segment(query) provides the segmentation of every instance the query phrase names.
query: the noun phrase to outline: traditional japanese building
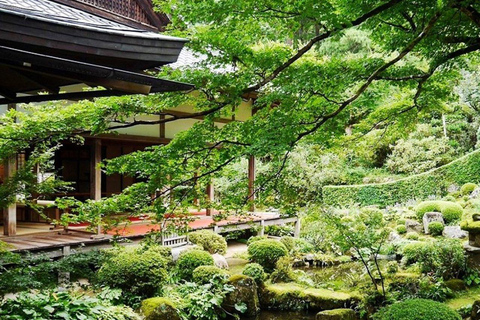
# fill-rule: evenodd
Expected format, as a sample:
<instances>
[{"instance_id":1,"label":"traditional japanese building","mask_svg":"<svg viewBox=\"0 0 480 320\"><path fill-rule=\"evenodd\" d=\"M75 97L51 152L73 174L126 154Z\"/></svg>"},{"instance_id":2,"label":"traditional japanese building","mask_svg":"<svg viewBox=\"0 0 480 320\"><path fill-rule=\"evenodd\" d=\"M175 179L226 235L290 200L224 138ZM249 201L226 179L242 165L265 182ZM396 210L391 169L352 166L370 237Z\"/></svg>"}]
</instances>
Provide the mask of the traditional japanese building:
<instances>
[{"instance_id":1,"label":"traditional japanese building","mask_svg":"<svg viewBox=\"0 0 480 320\"><path fill-rule=\"evenodd\" d=\"M182 51L186 40L162 35L161 31L169 21L167 16L153 11L151 0L0 0L0 114L23 103L59 100L77 100L131 94L146 94L170 91L183 91L193 89L192 85L159 79L148 75L143 71L172 63L177 67L191 63L192 55L187 51ZM115 134L106 134L93 137L87 136L84 146L66 144L56 155L55 164L64 180L73 182L75 190L68 195L81 199L98 199L120 192L134 182L134 178L118 175L104 176L97 165L101 160L115 157L153 145L166 144L179 132L187 129L202 118L187 118L155 125L142 125L120 130ZM16 221L48 222L37 213L22 206L13 205L3 211L4 235L16 235ZM251 102L245 100L234 117L218 119L218 125L233 121L244 120L251 116ZM26 155L19 155L0 167L0 181L12 174ZM187 115L194 112L190 106L172 106L169 115ZM58 218L59 210L52 210L47 212L50 218ZM84 87L99 87L106 89L85 91ZM149 115L145 119L158 119L164 115ZM252 173L254 165L251 160Z\"/></svg>"}]
</instances>

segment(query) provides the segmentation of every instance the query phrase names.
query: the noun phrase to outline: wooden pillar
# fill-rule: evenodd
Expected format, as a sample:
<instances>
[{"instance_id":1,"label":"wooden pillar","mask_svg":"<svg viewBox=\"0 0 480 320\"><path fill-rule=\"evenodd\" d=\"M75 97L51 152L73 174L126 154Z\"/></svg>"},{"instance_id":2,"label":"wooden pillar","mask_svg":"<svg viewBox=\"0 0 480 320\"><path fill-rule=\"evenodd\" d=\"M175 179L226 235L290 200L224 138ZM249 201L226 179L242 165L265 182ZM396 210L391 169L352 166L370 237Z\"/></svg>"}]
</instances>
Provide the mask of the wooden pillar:
<instances>
[{"instance_id":1,"label":"wooden pillar","mask_svg":"<svg viewBox=\"0 0 480 320\"><path fill-rule=\"evenodd\" d=\"M9 236L15 236L17 229L17 205L15 201L14 203L5 208L3 213L4 219L4 235ZM17 160L16 155L5 161L4 166L4 176L5 180L11 178L15 173L17 169ZM16 109L16 104L8 104L8 110Z\"/></svg>"},{"instance_id":2,"label":"wooden pillar","mask_svg":"<svg viewBox=\"0 0 480 320\"><path fill-rule=\"evenodd\" d=\"M211 205L214 201L214 187L212 182L210 182L207 186L206 191L207 197L207 201L208 205L206 211L207 216L212 216L213 211L211 207Z\"/></svg>"},{"instance_id":3,"label":"wooden pillar","mask_svg":"<svg viewBox=\"0 0 480 320\"><path fill-rule=\"evenodd\" d=\"M250 156L248 160L248 195L249 209L251 212L255 212L255 162L255 158L254 156Z\"/></svg>"},{"instance_id":4,"label":"wooden pillar","mask_svg":"<svg viewBox=\"0 0 480 320\"><path fill-rule=\"evenodd\" d=\"M297 221L295 223L294 233L294 237L296 238L300 237L301 225L300 219L301 218L297 217Z\"/></svg>"},{"instance_id":5,"label":"wooden pillar","mask_svg":"<svg viewBox=\"0 0 480 320\"><path fill-rule=\"evenodd\" d=\"M91 199L97 201L101 199L101 171L100 166L101 160L101 139L95 139L93 143L93 151L91 154L91 159L90 182L91 180L90 187L90 195Z\"/></svg>"},{"instance_id":6,"label":"wooden pillar","mask_svg":"<svg viewBox=\"0 0 480 320\"><path fill-rule=\"evenodd\" d=\"M4 208L3 217L4 215L4 235L9 236L16 236L17 222L16 216L17 212L17 205L15 202L11 204L6 208ZM4 173L5 179L11 178L15 173L17 166L16 155L7 160L4 164Z\"/></svg>"}]
</instances>

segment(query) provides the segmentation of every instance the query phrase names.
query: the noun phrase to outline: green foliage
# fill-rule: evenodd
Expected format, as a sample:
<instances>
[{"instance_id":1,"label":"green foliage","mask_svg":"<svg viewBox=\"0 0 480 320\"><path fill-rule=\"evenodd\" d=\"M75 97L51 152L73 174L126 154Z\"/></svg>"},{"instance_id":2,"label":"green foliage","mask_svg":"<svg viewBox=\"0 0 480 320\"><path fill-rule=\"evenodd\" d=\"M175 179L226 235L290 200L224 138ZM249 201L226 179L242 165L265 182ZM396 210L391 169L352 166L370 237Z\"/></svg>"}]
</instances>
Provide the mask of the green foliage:
<instances>
[{"instance_id":1,"label":"green foliage","mask_svg":"<svg viewBox=\"0 0 480 320\"><path fill-rule=\"evenodd\" d=\"M406 234L407 232L406 226L404 225L399 225L396 227L396 231L400 234Z\"/></svg>"},{"instance_id":2,"label":"green foliage","mask_svg":"<svg viewBox=\"0 0 480 320\"><path fill-rule=\"evenodd\" d=\"M442 213L444 219L447 224L460 220L462 216L463 212L463 208L458 204L453 202L443 201L424 201L415 208L418 220L422 220L425 213L428 212L438 212Z\"/></svg>"},{"instance_id":3,"label":"green foliage","mask_svg":"<svg viewBox=\"0 0 480 320\"><path fill-rule=\"evenodd\" d=\"M281 257L286 256L288 252L285 246L281 242L274 240L270 239L266 239L253 242L248 247L249 259L253 262L260 264L265 270L269 271L273 270L277 262Z\"/></svg>"},{"instance_id":4,"label":"green foliage","mask_svg":"<svg viewBox=\"0 0 480 320\"><path fill-rule=\"evenodd\" d=\"M413 299L397 303L383 309L373 316L375 320L435 320L439 319L446 320L462 320L459 314L444 304L430 300L422 299Z\"/></svg>"},{"instance_id":5,"label":"green foliage","mask_svg":"<svg viewBox=\"0 0 480 320\"><path fill-rule=\"evenodd\" d=\"M218 253L222 255L226 254L227 247L227 243L225 239L221 235L217 234L212 231L208 230L202 230L198 231L192 232L188 234L189 241L201 247L205 250L212 254Z\"/></svg>"},{"instance_id":6,"label":"green foliage","mask_svg":"<svg viewBox=\"0 0 480 320\"><path fill-rule=\"evenodd\" d=\"M259 236L254 236L249 238L247 241L247 245L249 246L254 242L261 240L264 240L268 238L268 236L263 236L257 235Z\"/></svg>"},{"instance_id":7,"label":"green foliage","mask_svg":"<svg viewBox=\"0 0 480 320\"><path fill-rule=\"evenodd\" d=\"M173 302L170 299L162 297L156 297L143 300L141 304L141 309L142 313L145 317L146 320L173 320L179 318L177 309Z\"/></svg>"},{"instance_id":8,"label":"green foliage","mask_svg":"<svg viewBox=\"0 0 480 320\"><path fill-rule=\"evenodd\" d=\"M164 256L162 252L152 248L146 249L141 247L139 248L117 248L112 254L109 259L104 262L97 275L100 284L114 288L122 289L127 298L137 299L135 297L151 297L158 291L166 281L168 276L166 269L169 262Z\"/></svg>"},{"instance_id":9,"label":"green foliage","mask_svg":"<svg viewBox=\"0 0 480 320\"><path fill-rule=\"evenodd\" d=\"M291 236L285 236L280 239L280 242L284 244L288 251L292 253L310 253L315 251L314 246L306 240L301 238L295 238Z\"/></svg>"},{"instance_id":10,"label":"green foliage","mask_svg":"<svg viewBox=\"0 0 480 320\"><path fill-rule=\"evenodd\" d=\"M275 268L271 275L270 274L270 279L272 283L277 283L296 282L297 278L298 278L294 272L292 265L293 265L293 259L287 256L282 256L276 263Z\"/></svg>"},{"instance_id":11,"label":"green foliage","mask_svg":"<svg viewBox=\"0 0 480 320\"><path fill-rule=\"evenodd\" d=\"M191 280L193 276L193 272L197 267L204 266L214 266L214 260L210 254L202 250L193 249L181 252L177 261L176 262L176 268L177 272L181 279L187 280Z\"/></svg>"},{"instance_id":12,"label":"green foliage","mask_svg":"<svg viewBox=\"0 0 480 320\"><path fill-rule=\"evenodd\" d=\"M256 263L251 263L247 264L242 272L242 274L250 277L254 279L257 284L259 284L263 282L266 276L266 275L263 268L260 264Z\"/></svg>"},{"instance_id":13,"label":"green foliage","mask_svg":"<svg viewBox=\"0 0 480 320\"><path fill-rule=\"evenodd\" d=\"M269 226L265 226L265 234L273 236L281 237L286 236L292 236L294 232L293 227L294 226L288 225L281 226L279 225L273 225Z\"/></svg>"},{"instance_id":14,"label":"green foliage","mask_svg":"<svg viewBox=\"0 0 480 320\"><path fill-rule=\"evenodd\" d=\"M441 279L436 279L432 277L424 276L420 276L417 274L396 274L391 280L388 287L389 294L394 300L399 301L418 298L435 300L436 301L442 302L454 296L453 292L449 289Z\"/></svg>"},{"instance_id":15,"label":"green foliage","mask_svg":"<svg viewBox=\"0 0 480 320\"><path fill-rule=\"evenodd\" d=\"M462 195L468 195L472 193L477 187L477 185L473 183L466 183L461 187L460 191Z\"/></svg>"},{"instance_id":16,"label":"green foliage","mask_svg":"<svg viewBox=\"0 0 480 320\"><path fill-rule=\"evenodd\" d=\"M444 224L440 222L432 222L428 225L428 229L429 233L433 236L438 236L442 235L444 228Z\"/></svg>"},{"instance_id":17,"label":"green foliage","mask_svg":"<svg viewBox=\"0 0 480 320\"><path fill-rule=\"evenodd\" d=\"M405 235L405 239L412 240L418 240L419 238L419 234L415 232L409 232Z\"/></svg>"},{"instance_id":18,"label":"green foliage","mask_svg":"<svg viewBox=\"0 0 480 320\"><path fill-rule=\"evenodd\" d=\"M52 320L58 320L73 319L80 320L84 319L101 320L138 320L139 318L129 307L112 305L112 301L105 298L110 295L104 294L97 298L67 292L41 291L40 292L32 293L23 292L13 299L4 300L0 305L0 318L6 320L22 319L41 320L47 319ZM113 296L118 297L120 293Z\"/></svg>"},{"instance_id":19,"label":"green foliage","mask_svg":"<svg viewBox=\"0 0 480 320\"><path fill-rule=\"evenodd\" d=\"M228 278L228 273L224 270L214 266L207 265L207 266L203 265L198 267L194 269L192 278L193 282L200 284L204 284L209 283L212 279L217 278L226 281Z\"/></svg>"},{"instance_id":20,"label":"green foliage","mask_svg":"<svg viewBox=\"0 0 480 320\"><path fill-rule=\"evenodd\" d=\"M323 200L326 204L336 206L344 206L355 203L362 205L381 205L379 206L393 205L397 203L404 203L409 200L414 199L422 200L434 195L442 195L446 193L449 186L453 184L461 184L480 179L480 150L475 151L448 164L439 168L420 174L390 182L374 184L343 186L326 186L322 188L322 192Z\"/></svg>"},{"instance_id":21,"label":"green foliage","mask_svg":"<svg viewBox=\"0 0 480 320\"><path fill-rule=\"evenodd\" d=\"M399 268L398 267L398 263L395 261L390 261L387 263L386 270L389 274L393 274L397 273Z\"/></svg>"},{"instance_id":22,"label":"green foliage","mask_svg":"<svg viewBox=\"0 0 480 320\"><path fill-rule=\"evenodd\" d=\"M424 273L432 273L446 280L454 278L460 278L466 271L466 259L462 243L456 240L452 240L442 239L442 240L423 242L416 242L405 245L402 250L403 258L402 260L404 264L409 265L416 263L420 266L420 270Z\"/></svg>"}]
</instances>

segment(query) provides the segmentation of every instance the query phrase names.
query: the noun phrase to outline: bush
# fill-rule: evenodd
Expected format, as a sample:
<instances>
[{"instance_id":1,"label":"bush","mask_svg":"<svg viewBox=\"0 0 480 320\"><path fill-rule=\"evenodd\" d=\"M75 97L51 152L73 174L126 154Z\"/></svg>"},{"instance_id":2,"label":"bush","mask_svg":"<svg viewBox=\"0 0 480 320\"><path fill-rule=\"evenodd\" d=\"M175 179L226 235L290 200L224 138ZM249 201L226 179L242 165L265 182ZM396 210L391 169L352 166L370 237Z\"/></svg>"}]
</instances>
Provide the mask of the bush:
<instances>
[{"instance_id":1,"label":"bush","mask_svg":"<svg viewBox=\"0 0 480 320\"><path fill-rule=\"evenodd\" d=\"M477 185L473 183L466 183L461 187L460 191L462 195L470 195L477 187Z\"/></svg>"},{"instance_id":2,"label":"bush","mask_svg":"<svg viewBox=\"0 0 480 320\"><path fill-rule=\"evenodd\" d=\"M387 273L392 274L397 273L399 268L398 267L398 263L395 261L389 261L387 264L386 269Z\"/></svg>"},{"instance_id":3,"label":"bush","mask_svg":"<svg viewBox=\"0 0 480 320\"><path fill-rule=\"evenodd\" d=\"M180 254L176 264L177 271L179 276L183 279L188 281L192 280L193 272L197 267L204 266L214 266L214 260L209 253L202 250L193 249L184 251Z\"/></svg>"},{"instance_id":4,"label":"bush","mask_svg":"<svg viewBox=\"0 0 480 320\"><path fill-rule=\"evenodd\" d=\"M463 208L458 204L453 202L443 201L425 201L417 205L416 209L417 219L422 220L425 213L428 212L438 212L442 213L444 220L448 224L461 219L463 212Z\"/></svg>"},{"instance_id":5,"label":"bush","mask_svg":"<svg viewBox=\"0 0 480 320\"><path fill-rule=\"evenodd\" d=\"M208 230L202 230L189 233L189 241L201 247L205 250L212 254L218 253L222 255L226 254L227 246L227 242L222 236L217 234L212 231Z\"/></svg>"},{"instance_id":6,"label":"bush","mask_svg":"<svg viewBox=\"0 0 480 320\"><path fill-rule=\"evenodd\" d=\"M431 222L428 226L428 230L431 235L433 236L437 236L442 235L444 229L444 225L440 222Z\"/></svg>"},{"instance_id":7,"label":"bush","mask_svg":"<svg viewBox=\"0 0 480 320\"><path fill-rule=\"evenodd\" d=\"M460 315L446 305L435 301L423 299L412 299L397 303L396 303L381 310L373 316L375 320L440 320L438 319L447 320L461 320Z\"/></svg>"},{"instance_id":8,"label":"bush","mask_svg":"<svg viewBox=\"0 0 480 320\"><path fill-rule=\"evenodd\" d=\"M418 240L419 238L419 234L415 232L409 232L405 235L405 239L412 240Z\"/></svg>"},{"instance_id":9,"label":"bush","mask_svg":"<svg viewBox=\"0 0 480 320\"><path fill-rule=\"evenodd\" d=\"M285 236L280 239L281 244L282 243L283 243L289 252L309 253L315 251L314 247L311 243L304 239L300 238L295 238L291 236Z\"/></svg>"},{"instance_id":10,"label":"bush","mask_svg":"<svg viewBox=\"0 0 480 320\"><path fill-rule=\"evenodd\" d=\"M209 266L200 266L194 269L193 274L193 281L199 284L205 284L210 282L213 278L224 280L226 281L228 278L228 273L224 270L217 267L208 265Z\"/></svg>"},{"instance_id":11,"label":"bush","mask_svg":"<svg viewBox=\"0 0 480 320\"><path fill-rule=\"evenodd\" d=\"M466 272L466 259L463 247L460 241L448 239L442 239L442 240L427 242L416 242L405 245L402 251L403 257L402 261L406 265L417 263L420 267L421 272L426 273L434 273L439 277L443 277L444 280L448 280L454 278L459 278Z\"/></svg>"},{"instance_id":12,"label":"bush","mask_svg":"<svg viewBox=\"0 0 480 320\"><path fill-rule=\"evenodd\" d=\"M109 259L104 262L98 273L97 277L100 284L114 288L122 289L126 293L139 297L146 297L153 296L161 285L165 282L168 276L166 269L168 262L162 254L153 248L153 250L141 248L120 248Z\"/></svg>"},{"instance_id":13,"label":"bush","mask_svg":"<svg viewBox=\"0 0 480 320\"><path fill-rule=\"evenodd\" d=\"M322 188L322 196L324 204L341 207L357 203L364 206L369 205L378 205L382 206L393 205L397 203L404 203L412 199L425 199L432 195L436 195L440 196L447 193L448 187L453 184L463 184L472 181L480 180L480 150L476 150L446 165L421 174L411 176L391 182L372 184L340 186L326 186Z\"/></svg>"},{"instance_id":14,"label":"bush","mask_svg":"<svg viewBox=\"0 0 480 320\"><path fill-rule=\"evenodd\" d=\"M254 263L250 263L245 266L245 267L242 273L242 274L250 277L254 279L255 280L257 284L259 284L263 282L266 276L263 268L260 264Z\"/></svg>"},{"instance_id":15,"label":"bush","mask_svg":"<svg viewBox=\"0 0 480 320\"><path fill-rule=\"evenodd\" d=\"M251 237L247 240L247 244L248 246L250 245L254 242L261 240L269 239L267 238L269 237L264 235L262 236L258 235L256 236Z\"/></svg>"},{"instance_id":16,"label":"bush","mask_svg":"<svg viewBox=\"0 0 480 320\"><path fill-rule=\"evenodd\" d=\"M280 242L276 241L272 239L266 239L254 242L248 246L248 252L250 260L259 264L267 270L270 271L274 269L275 265L280 258L288 254L286 247Z\"/></svg>"},{"instance_id":17,"label":"bush","mask_svg":"<svg viewBox=\"0 0 480 320\"><path fill-rule=\"evenodd\" d=\"M405 225L398 225L396 228L396 230L398 233L399 234L406 234L407 230Z\"/></svg>"}]
</instances>

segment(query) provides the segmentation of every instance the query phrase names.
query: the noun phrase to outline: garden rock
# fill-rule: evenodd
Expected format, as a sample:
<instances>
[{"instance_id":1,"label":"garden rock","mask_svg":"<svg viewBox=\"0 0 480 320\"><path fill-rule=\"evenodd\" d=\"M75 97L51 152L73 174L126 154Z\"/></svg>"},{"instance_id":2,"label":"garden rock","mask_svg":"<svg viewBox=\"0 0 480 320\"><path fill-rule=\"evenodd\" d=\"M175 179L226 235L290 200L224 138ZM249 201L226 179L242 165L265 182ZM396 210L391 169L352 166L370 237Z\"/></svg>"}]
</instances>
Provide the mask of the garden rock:
<instances>
[{"instance_id":1,"label":"garden rock","mask_svg":"<svg viewBox=\"0 0 480 320\"><path fill-rule=\"evenodd\" d=\"M243 275L235 275L229 278L228 283L235 287L234 291L228 293L222 305L225 310L230 313L239 313L235 308L236 305L245 304L247 310L242 314L248 317L253 317L257 315L260 311L260 306L256 282L253 278Z\"/></svg>"},{"instance_id":2,"label":"garden rock","mask_svg":"<svg viewBox=\"0 0 480 320\"><path fill-rule=\"evenodd\" d=\"M407 233L410 232L415 232L419 233L423 232L423 226L418 222L414 220L408 219L407 219L405 223L406 229L407 229Z\"/></svg>"},{"instance_id":3,"label":"garden rock","mask_svg":"<svg viewBox=\"0 0 480 320\"><path fill-rule=\"evenodd\" d=\"M401 241L402 241L402 237L396 232L393 231L389 234L388 241L394 243Z\"/></svg>"},{"instance_id":4,"label":"garden rock","mask_svg":"<svg viewBox=\"0 0 480 320\"><path fill-rule=\"evenodd\" d=\"M474 302L472 306L471 316L471 320L480 320L480 300L478 300Z\"/></svg>"},{"instance_id":5,"label":"garden rock","mask_svg":"<svg viewBox=\"0 0 480 320\"><path fill-rule=\"evenodd\" d=\"M319 312L316 316L316 320L356 320L357 318L355 313L352 309L342 308L343 309L339 309L327 310Z\"/></svg>"},{"instance_id":6,"label":"garden rock","mask_svg":"<svg viewBox=\"0 0 480 320\"><path fill-rule=\"evenodd\" d=\"M428 228L429 224L433 222L439 222L443 224L444 224L444 221L443 216L441 213L437 212L426 212L423 217L423 223L424 231L427 235L429 233Z\"/></svg>"},{"instance_id":7,"label":"garden rock","mask_svg":"<svg viewBox=\"0 0 480 320\"><path fill-rule=\"evenodd\" d=\"M461 227L459 226L445 226L443 233L443 235L445 238L456 239L464 239L468 237L468 232L461 230Z\"/></svg>"},{"instance_id":8,"label":"garden rock","mask_svg":"<svg viewBox=\"0 0 480 320\"><path fill-rule=\"evenodd\" d=\"M460 279L451 279L446 281L445 282L445 286L454 292L463 291L467 289L466 285L464 281Z\"/></svg>"},{"instance_id":9,"label":"garden rock","mask_svg":"<svg viewBox=\"0 0 480 320\"><path fill-rule=\"evenodd\" d=\"M213 254L212 256L214 260L215 266L222 269L228 269L229 267L228 263L226 259L223 255L217 254Z\"/></svg>"},{"instance_id":10,"label":"garden rock","mask_svg":"<svg viewBox=\"0 0 480 320\"><path fill-rule=\"evenodd\" d=\"M470 195L469 198L472 199L476 199L480 197L480 188L476 188Z\"/></svg>"},{"instance_id":11,"label":"garden rock","mask_svg":"<svg viewBox=\"0 0 480 320\"><path fill-rule=\"evenodd\" d=\"M453 184L449 186L447 190L450 193L456 192L460 190L460 187L458 185L454 184Z\"/></svg>"}]
</instances>

